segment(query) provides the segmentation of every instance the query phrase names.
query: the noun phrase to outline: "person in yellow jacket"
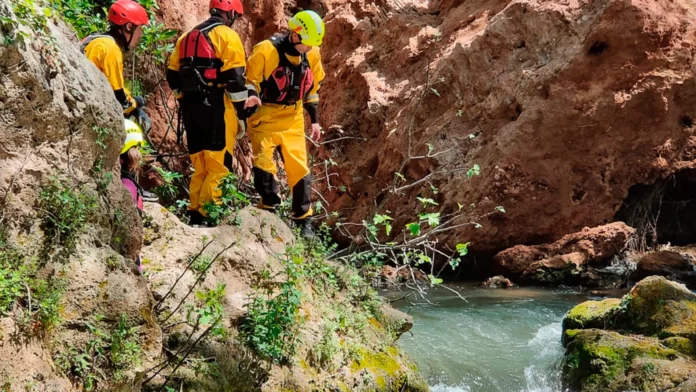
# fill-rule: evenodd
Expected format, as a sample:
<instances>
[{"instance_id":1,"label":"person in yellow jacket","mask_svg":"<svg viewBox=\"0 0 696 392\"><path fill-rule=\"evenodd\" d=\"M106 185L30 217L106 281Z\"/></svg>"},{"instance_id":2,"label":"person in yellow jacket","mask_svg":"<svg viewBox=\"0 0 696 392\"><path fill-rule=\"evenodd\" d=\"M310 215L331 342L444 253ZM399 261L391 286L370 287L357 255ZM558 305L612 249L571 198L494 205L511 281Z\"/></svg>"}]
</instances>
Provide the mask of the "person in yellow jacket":
<instances>
[{"instance_id":1,"label":"person in yellow jacket","mask_svg":"<svg viewBox=\"0 0 696 392\"><path fill-rule=\"evenodd\" d=\"M111 86L116 97L123 107L124 116L130 117L139 123L147 134L151 126L151 121L143 109L146 101L141 97L133 97L125 86L124 67L124 52L136 47L143 33L142 27L149 23L147 11L133 0L118 0L109 8L108 19L111 27L108 32L88 36L82 42L82 50L90 61L105 75Z\"/></svg>"},{"instance_id":2,"label":"person in yellow jacket","mask_svg":"<svg viewBox=\"0 0 696 392\"><path fill-rule=\"evenodd\" d=\"M240 0L211 0L209 6L211 17L207 20L179 38L171 57L167 73L167 80L171 89L175 92L180 105L181 119L187 134L187 144L194 171L190 184L189 224L204 225L208 207L221 203L220 183L232 169L235 140L242 137L246 132L244 104L248 96L245 80L246 55L240 37L231 27L237 18L243 14L243 7Z\"/></svg>"},{"instance_id":3,"label":"person in yellow jacket","mask_svg":"<svg viewBox=\"0 0 696 392\"><path fill-rule=\"evenodd\" d=\"M291 32L274 36L257 44L248 60L247 71L247 86L250 96L245 106L249 108L259 107L248 121L250 138L253 152L254 184L261 197L259 208L274 211L281 203L275 176L277 169L273 159L273 153L279 146L292 195L292 218L301 230L303 237L310 238L314 236L309 220L313 213L311 205L311 174L307 162L304 111L308 113L311 120L311 138L317 142L322 135L318 119L319 87L325 76L319 49L323 39L325 28L321 17L313 11L300 11L287 22Z\"/></svg>"}]
</instances>

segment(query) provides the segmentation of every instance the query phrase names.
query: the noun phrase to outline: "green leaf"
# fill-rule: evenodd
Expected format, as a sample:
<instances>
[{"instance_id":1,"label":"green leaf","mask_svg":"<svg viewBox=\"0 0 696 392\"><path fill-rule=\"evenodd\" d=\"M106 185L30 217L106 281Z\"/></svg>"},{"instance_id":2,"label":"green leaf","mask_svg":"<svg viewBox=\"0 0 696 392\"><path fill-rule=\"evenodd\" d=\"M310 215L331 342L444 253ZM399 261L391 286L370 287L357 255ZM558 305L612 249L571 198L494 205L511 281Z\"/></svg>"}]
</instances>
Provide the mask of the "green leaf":
<instances>
[{"instance_id":1,"label":"green leaf","mask_svg":"<svg viewBox=\"0 0 696 392\"><path fill-rule=\"evenodd\" d=\"M413 222L415 223L410 223L406 225L412 236L416 236L420 235L421 231L420 225L421 224Z\"/></svg>"},{"instance_id":2,"label":"green leaf","mask_svg":"<svg viewBox=\"0 0 696 392\"><path fill-rule=\"evenodd\" d=\"M389 221L390 221L394 219L387 215L384 215L376 214L373 219L374 224L382 224Z\"/></svg>"},{"instance_id":3,"label":"green leaf","mask_svg":"<svg viewBox=\"0 0 696 392\"><path fill-rule=\"evenodd\" d=\"M450 258L449 264L454 271L459 265L461 261L459 258L452 258L451 260Z\"/></svg>"},{"instance_id":4,"label":"green leaf","mask_svg":"<svg viewBox=\"0 0 696 392\"><path fill-rule=\"evenodd\" d=\"M399 172L396 172L395 174L400 180L405 181L406 179L404 175Z\"/></svg>"},{"instance_id":5,"label":"green leaf","mask_svg":"<svg viewBox=\"0 0 696 392\"><path fill-rule=\"evenodd\" d=\"M505 214L506 212L503 206L497 206L495 209L496 212L499 212Z\"/></svg>"},{"instance_id":6,"label":"green leaf","mask_svg":"<svg viewBox=\"0 0 696 392\"><path fill-rule=\"evenodd\" d=\"M468 247L470 243L466 243L462 244L463 243L458 243L456 246L456 250L459 254L461 256L466 256L468 253Z\"/></svg>"},{"instance_id":7,"label":"green leaf","mask_svg":"<svg viewBox=\"0 0 696 392\"><path fill-rule=\"evenodd\" d=\"M418 254L418 257L419 261L417 264L419 265L425 263L431 264L432 263L432 259L428 256L424 254L420 253L422 254Z\"/></svg>"},{"instance_id":8,"label":"green leaf","mask_svg":"<svg viewBox=\"0 0 696 392\"><path fill-rule=\"evenodd\" d=\"M371 224L367 224L365 225L368 230L373 237L375 237L376 236L378 232L378 228L375 226Z\"/></svg>"},{"instance_id":9,"label":"green leaf","mask_svg":"<svg viewBox=\"0 0 696 392\"><path fill-rule=\"evenodd\" d=\"M443 283L443 279L439 278L437 278L434 276L433 275L429 275L431 286L438 285Z\"/></svg>"},{"instance_id":10,"label":"green leaf","mask_svg":"<svg viewBox=\"0 0 696 392\"><path fill-rule=\"evenodd\" d=\"M460 109L459 111L458 109L456 116L458 117L462 117L463 113L464 112Z\"/></svg>"},{"instance_id":11,"label":"green leaf","mask_svg":"<svg viewBox=\"0 0 696 392\"><path fill-rule=\"evenodd\" d=\"M434 94L439 97L441 96L439 92L434 88L430 88L430 91Z\"/></svg>"},{"instance_id":12,"label":"green leaf","mask_svg":"<svg viewBox=\"0 0 696 392\"><path fill-rule=\"evenodd\" d=\"M458 204L458 211L461 211L463 207L464 206L460 203L456 203Z\"/></svg>"},{"instance_id":13,"label":"green leaf","mask_svg":"<svg viewBox=\"0 0 696 392\"><path fill-rule=\"evenodd\" d=\"M439 213L419 214L420 221L426 221L431 227L435 227L439 225L440 223L440 215L442 215L438 212Z\"/></svg>"},{"instance_id":14,"label":"green leaf","mask_svg":"<svg viewBox=\"0 0 696 392\"><path fill-rule=\"evenodd\" d=\"M385 223L385 227L386 235L389 236L392 230L392 226L389 222Z\"/></svg>"},{"instance_id":15,"label":"green leaf","mask_svg":"<svg viewBox=\"0 0 696 392\"><path fill-rule=\"evenodd\" d=\"M434 146L432 144L428 143L425 144L428 146L428 155L429 155L433 152L434 148Z\"/></svg>"},{"instance_id":16,"label":"green leaf","mask_svg":"<svg viewBox=\"0 0 696 392\"><path fill-rule=\"evenodd\" d=\"M431 205L438 206L439 204L432 199L428 198L425 198L417 197L417 200L424 206Z\"/></svg>"},{"instance_id":17,"label":"green leaf","mask_svg":"<svg viewBox=\"0 0 696 392\"><path fill-rule=\"evenodd\" d=\"M479 176L480 174L480 166L477 164L475 164L472 168L467 171L467 175L469 179L473 177L474 176Z\"/></svg>"}]
</instances>

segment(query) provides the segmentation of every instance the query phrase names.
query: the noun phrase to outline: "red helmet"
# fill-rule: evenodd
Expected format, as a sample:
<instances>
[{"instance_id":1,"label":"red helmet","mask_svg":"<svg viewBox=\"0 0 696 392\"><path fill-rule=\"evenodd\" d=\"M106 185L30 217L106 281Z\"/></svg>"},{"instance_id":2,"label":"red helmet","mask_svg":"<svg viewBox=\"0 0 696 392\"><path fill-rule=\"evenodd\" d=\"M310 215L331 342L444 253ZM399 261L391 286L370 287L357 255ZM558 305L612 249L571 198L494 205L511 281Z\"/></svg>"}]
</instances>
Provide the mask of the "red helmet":
<instances>
[{"instance_id":1,"label":"red helmet","mask_svg":"<svg viewBox=\"0 0 696 392\"><path fill-rule=\"evenodd\" d=\"M243 15L243 6L241 0L210 0L209 6L209 10L217 9L225 12L234 11L240 15Z\"/></svg>"},{"instance_id":2,"label":"red helmet","mask_svg":"<svg viewBox=\"0 0 696 392\"><path fill-rule=\"evenodd\" d=\"M149 21L148 15L146 10L134 0L118 0L110 7L108 19L112 24L120 26L129 23L136 25L147 25Z\"/></svg>"}]
</instances>

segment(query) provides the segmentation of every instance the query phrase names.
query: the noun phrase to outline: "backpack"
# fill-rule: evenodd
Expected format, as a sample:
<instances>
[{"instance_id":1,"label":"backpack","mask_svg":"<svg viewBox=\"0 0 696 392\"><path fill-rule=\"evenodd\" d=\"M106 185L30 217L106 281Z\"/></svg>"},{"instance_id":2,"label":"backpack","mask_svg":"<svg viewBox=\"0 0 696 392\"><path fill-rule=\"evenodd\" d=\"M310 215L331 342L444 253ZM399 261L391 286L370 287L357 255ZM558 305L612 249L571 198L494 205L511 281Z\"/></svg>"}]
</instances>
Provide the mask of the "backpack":
<instances>
[{"instance_id":1,"label":"backpack","mask_svg":"<svg viewBox=\"0 0 696 392\"><path fill-rule=\"evenodd\" d=\"M96 33L98 34L93 34L86 37L81 41L80 49L82 53L85 53L86 47L94 40L98 38L105 37L107 37L115 41L114 37L110 35L106 34Z\"/></svg>"},{"instance_id":2,"label":"backpack","mask_svg":"<svg viewBox=\"0 0 696 392\"><path fill-rule=\"evenodd\" d=\"M292 105L299 101L303 100L313 87L314 83L313 77L306 54L301 54L301 59L298 65L292 64L280 47L284 37L275 36L270 39L278 53L279 57L279 65L271 74L268 80L265 80L261 85L261 98L263 102L275 104Z\"/></svg>"},{"instance_id":3,"label":"backpack","mask_svg":"<svg viewBox=\"0 0 696 392\"><path fill-rule=\"evenodd\" d=\"M179 48L180 72L182 84L182 91L185 93L206 93L216 86L220 71L223 64L221 60L216 57L215 49L208 35L209 31L223 23L209 20L190 31L181 43Z\"/></svg>"}]
</instances>

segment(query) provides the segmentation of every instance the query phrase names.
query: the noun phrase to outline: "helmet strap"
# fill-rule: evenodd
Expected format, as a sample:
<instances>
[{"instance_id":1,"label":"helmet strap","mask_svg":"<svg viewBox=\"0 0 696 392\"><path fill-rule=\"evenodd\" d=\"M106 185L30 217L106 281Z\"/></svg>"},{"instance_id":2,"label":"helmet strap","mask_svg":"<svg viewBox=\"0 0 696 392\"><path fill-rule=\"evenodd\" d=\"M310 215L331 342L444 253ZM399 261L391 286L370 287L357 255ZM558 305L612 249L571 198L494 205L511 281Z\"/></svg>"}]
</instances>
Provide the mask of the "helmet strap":
<instances>
[{"instance_id":1,"label":"helmet strap","mask_svg":"<svg viewBox=\"0 0 696 392\"><path fill-rule=\"evenodd\" d=\"M233 25L238 17L238 14L233 10L226 12L227 24L230 28Z\"/></svg>"}]
</instances>

